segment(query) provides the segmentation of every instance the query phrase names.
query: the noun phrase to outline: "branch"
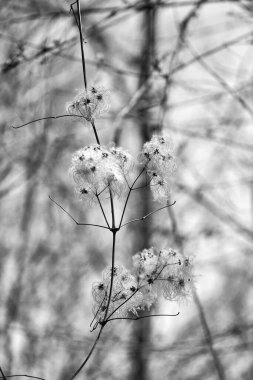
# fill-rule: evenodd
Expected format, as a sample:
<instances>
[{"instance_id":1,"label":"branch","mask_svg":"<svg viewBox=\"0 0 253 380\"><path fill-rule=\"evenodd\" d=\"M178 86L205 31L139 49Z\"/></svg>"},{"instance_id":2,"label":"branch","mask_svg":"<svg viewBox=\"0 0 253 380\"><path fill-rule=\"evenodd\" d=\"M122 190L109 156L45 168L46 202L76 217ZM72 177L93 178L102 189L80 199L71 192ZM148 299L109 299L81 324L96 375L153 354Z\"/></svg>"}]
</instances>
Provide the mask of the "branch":
<instances>
[{"instance_id":1,"label":"branch","mask_svg":"<svg viewBox=\"0 0 253 380\"><path fill-rule=\"evenodd\" d=\"M200 320L205 337L207 345L210 351L211 356L212 356L215 367L220 380L225 380L226 378L225 372L221 361L218 355L218 354L214 348L214 344L212 335L206 318L206 314L203 307L197 292L195 288L193 286L193 295L194 301L197 307Z\"/></svg>"},{"instance_id":2,"label":"branch","mask_svg":"<svg viewBox=\"0 0 253 380\"><path fill-rule=\"evenodd\" d=\"M132 317L134 318L128 317L117 317L108 319L107 322L109 321L116 320L139 320L145 318L155 317L164 316L164 317L177 316L181 313L179 312L175 314L158 314L148 315L137 317Z\"/></svg>"},{"instance_id":3,"label":"branch","mask_svg":"<svg viewBox=\"0 0 253 380\"><path fill-rule=\"evenodd\" d=\"M198 54L194 48L193 48L189 42L186 43L186 44L193 57L196 58L200 65L224 88L226 92L232 96L250 115L252 118L253 114L253 110L244 99L231 88L226 82L216 71L211 68L209 64L208 64L204 61L202 56Z\"/></svg>"},{"instance_id":4,"label":"branch","mask_svg":"<svg viewBox=\"0 0 253 380\"><path fill-rule=\"evenodd\" d=\"M192 292L193 298L196 306L206 342L208 348L214 364L219 380L226 380L225 372L221 361L218 354L215 349L212 335L207 320L205 312L199 297L196 290L193 285ZM169 209L169 214L172 224L173 233L175 237L175 240L180 247L183 256L185 256L184 253L183 237L180 232L175 214L174 215L173 209Z\"/></svg>"},{"instance_id":5,"label":"branch","mask_svg":"<svg viewBox=\"0 0 253 380\"><path fill-rule=\"evenodd\" d=\"M148 217L157 212L161 210L172 206L175 205L176 201L175 201L171 204L169 204L158 209L151 212L144 216L143 217L131 220L123 224L121 227L123 227L131 223L139 221L143 221Z\"/></svg>"},{"instance_id":6,"label":"branch","mask_svg":"<svg viewBox=\"0 0 253 380\"><path fill-rule=\"evenodd\" d=\"M197 13L201 7L205 4L207 0L198 0L188 14L184 18L180 23L179 28L177 39L175 47L172 52L169 62L169 66L167 74L164 77L165 81L164 86L162 97L160 103L160 107L159 124L159 128L162 129L166 112L166 105L168 101L171 86L170 86L172 78L171 74L172 72L174 63L177 59L182 49L188 27L192 20L196 17ZM162 74L162 71L158 63L157 68L159 73Z\"/></svg>"},{"instance_id":7,"label":"branch","mask_svg":"<svg viewBox=\"0 0 253 380\"><path fill-rule=\"evenodd\" d=\"M135 184L141 176L145 170L145 167L143 167L143 168L136 178L135 179L130 187L129 186L128 184L129 189L125 202L122 213L120 220L119 227L118 226L119 230L122 226L122 223L126 209L129 199L130 195L132 190L134 190L134 186Z\"/></svg>"},{"instance_id":8,"label":"branch","mask_svg":"<svg viewBox=\"0 0 253 380\"><path fill-rule=\"evenodd\" d=\"M49 195L50 196L48 196L51 201L55 204L71 218L76 224L76 225L83 226L91 226L107 229L109 229L109 227L96 224L86 223L81 223L77 222L77 220L67 211Z\"/></svg>"},{"instance_id":9,"label":"branch","mask_svg":"<svg viewBox=\"0 0 253 380\"><path fill-rule=\"evenodd\" d=\"M83 116L77 115L72 115L67 114L63 115L55 116L50 116L37 119L32 120L28 122L18 126L12 126L14 125L10 126L15 129L18 129L31 124L36 122L50 119L57 119L67 117L78 117L83 118Z\"/></svg>"},{"instance_id":10,"label":"branch","mask_svg":"<svg viewBox=\"0 0 253 380\"><path fill-rule=\"evenodd\" d=\"M99 195L96 195L100 208L104 217L106 223L108 227L108 229L111 229L108 221L106 216L102 205L100 200Z\"/></svg>"},{"instance_id":11,"label":"branch","mask_svg":"<svg viewBox=\"0 0 253 380\"><path fill-rule=\"evenodd\" d=\"M193 200L213 214L219 221L228 226L239 233L239 235L244 237L252 242L253 238L253 233L251 229L244 225L239 221L231 215L226 212L221 206L216 204L210 200L208 198L205 193L201 192L201 188L192 188L181 183L176 183L178 189L182 191L192 198Z\"/></svg>"},{"instance_id":12,"label":"branch","mask_svg":"<svg viewBox=\"0 0 253 380\"><path fill-rule=\"evenodd\" d=\"M7 378L20 377L24 377L34 379L41 380L45 380L45 379L40 377L34 376L23 374L19 374L17 375L7 375L3 377L0 377L0 379L4 379L5 380ZM2 369L1 371L1 372L3 376Z\"/></svg>"}]
</instances>

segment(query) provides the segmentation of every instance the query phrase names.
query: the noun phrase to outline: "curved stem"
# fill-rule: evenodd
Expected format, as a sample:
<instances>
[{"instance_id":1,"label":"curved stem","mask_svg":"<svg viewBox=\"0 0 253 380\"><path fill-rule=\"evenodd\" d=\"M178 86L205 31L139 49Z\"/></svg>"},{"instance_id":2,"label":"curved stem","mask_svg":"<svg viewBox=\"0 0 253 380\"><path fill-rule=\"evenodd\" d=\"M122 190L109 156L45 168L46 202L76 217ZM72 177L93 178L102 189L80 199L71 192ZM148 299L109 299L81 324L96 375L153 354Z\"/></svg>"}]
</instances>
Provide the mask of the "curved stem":
<instances>
[{"instance_id":1,"label":"curved stem","mask_svg":"<svg viewBox=\"0 0 253 380\"><path fill-rule=\"evenodd\" d=\"M49 116L36 119L30 121L25 123L18 126L10 126L14 129L18 129L26 126L36 122L51 119L57 119L67 117L78 117L83 118L83 116L77 115L64 114L64 115L53 116Z\"/></svg>"},{"instance_id":2,"label":"curved stem","mask_svg":"<svg viewBox=\"0 0 253 380\"><path fill-rule=\"evenodd\" d=\"M81 365L73 375L70 380L72 380L78 375L90 358L100 338L103 328L105 327L101 325L101 327L98 334L96 339L91 349L85 359Z\"/></svg>"}]
</instances>

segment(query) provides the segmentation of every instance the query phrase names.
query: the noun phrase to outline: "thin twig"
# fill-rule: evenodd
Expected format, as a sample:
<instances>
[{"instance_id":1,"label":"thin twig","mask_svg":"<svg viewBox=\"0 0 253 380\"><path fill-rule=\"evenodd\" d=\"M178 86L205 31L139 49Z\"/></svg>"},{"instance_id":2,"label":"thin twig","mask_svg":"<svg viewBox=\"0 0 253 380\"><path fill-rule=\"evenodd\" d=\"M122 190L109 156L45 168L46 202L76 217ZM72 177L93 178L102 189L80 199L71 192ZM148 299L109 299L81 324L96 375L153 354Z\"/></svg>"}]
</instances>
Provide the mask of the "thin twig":
<instances>
[{"instance_id":1,"label":"thin twig","mask_svg":"<svg viewBox=\"0 0 253 380\"><path fill-rule=\"evenodd\" d=\"M150 184L152 179L151 178L148 182L147 180L145 185L144 185L132 188L132 191L138 190L148 187Z\"/></svg>"},{"instance_id":2,"label":"thin twig","mask_svg":"<svg viewBox=\"0 0 253 380\"><path fill-rule=\"evenodd\" d=\"M240 237L244 237L248 240L252 242L253 238L253 233L251 229L244 225L230 214L229 214L222 208L220 203L219 207L207 197L205 193L202 191L201 187L195 189L185 185L186 184L178 183L176 184L178 189L182 191L192 198L196 202L212 213L219 221L228 226L238 233Z\"/></svg>"},{"instance_id":3,"label":"thin twig","mask_svg":"<svg viewBox=\"0 0 253 380\"><path fill-rule=\"evenodd\" d=\"M77 222L77 220L67 211L49 195L50 196L48 196L51 201L55 204L71 218L76 224L76 225L83 226L91 226L107 229L109 229L109 225L108 227L96 224L86 223L81 223Z\"/></svg>"},{"instance_id":4,"label":"thin twig","mask_svg":"<svg viewBox=\"0 0 253 380\"><path fill-rule=\"evenodd\" d=\"M74 11L73 5L77 4L77 1L73 2L70 6L70 13L72 11L74 17L77 27L79 27L79 22L77 17L76 16L76 15Z\"/></svg>"},{"instance_id":5,"label":"thin twig","mask_svg":"<svg viewBox=\"0 0 253 380\"><path fill-rule=\"evenodd\" d=\"M41 380L45 380L45 379L40 377L34 376L23 374L19 374L17 375L7 375L3 377L0 377L0 379L3 379L17 377L24 377L34 379Z\"/></svg>"},{"instance_id":6,"label":"thin twig","mask_svg":"<svg viewBox=\"0 0 253 380\"><path fill-rule=\"evenodd\" d=\"M214 78L218 81L218 82L226 91L228 93L249 113L252 118L253 114L253 110L244 99L229 86L226 82L216 71L211 68L209 64L208 65L204 59L203 61L203 57L199 55L193 47L188 41L186 44L193 57L196 58L200 65Z\"/></svg>"},{"instance_id":7,"label":"thin twig","mask_svg":"<svg viewBox=\"0 0 253 380\"><path fill-rule=\"evenodd\" d=\"M98 334L96 339L91 349L85 359L81 365L74 374L71 378L70 380L73 380L80 372L87 362L91 356L100 338L102 331L104 327L104 325L101 325L101 327Z\"/></svg>"},{"instance_id":8,"label":"thin twig","mask_svg":"<svg viewBox=\"0 0 253 380\"><path fill-rule=\"evenodd\" d=\"M126 209L131 192L132 191L134 186L137 181L141 176L145 170L145 167L144 167L135 179L132 184L129 188L129 189L125 202L125 204L124 204L122 213L119 225L119 229L121 228L122 224L122 223Z\"/></svg>"},{"instance_id":9,"label":"thin twig","mask_svg":"<svg viewBox=\"0 0 253 380\"><path fill-rule=\"evenodd\" d=\"M173 67L174 63L177 59L181 51L187 30L190 23L196 16L199 9L208 0L198 0L190 11L184 18L180 23L176 45L171 54L169 65L169 68L167 73L164 77L165 80L163 92L160 104L159 126L161 130L162 129L166 112L166 105L168 101L171 88L170 84L172 79L171 74ZM161 75L161 70L158 64L158 70Z\"/></svg>"},{"instance_id":10,"label":"thin twig","mask_svg":"<svg viewBox=\"0 0 253 380\"><path fill-rule=\"evenodd\" d=\"M134 318L128 317L118 317L107 319L107 322L114 320L139 320L145 318L156 317L163 316L168 317L173 316L177 316L181 313L179 312L176 314L158 314L148 315L137 317L132 317Z\"/></svg>"},{"instance_id":11,"label":"thin twig","mask_svg":"<svg viewBox=\"0 0 253 380\"><path fill-rule=\"evenodd\" d=\"M52 119L57 119L67 117L78 117L83 118L83 116L78 115L74 115L67 114L63 115L55 116L51 116L35 119L25 123L18 126L11 126L12 128L17 129L24 127L33 123L45 120Z\"/></svg>"},{"instance_id":12,"label":"thin twig","mask_svg":"<svg viewBox=\"0 0 253 380\"><path fill-rule=\"evenodd\" d=\"M99 312L104 301L106 297L107 293L106 292L96 312L95 314L94 312L94 316L90 324L90 328L91 327ZM93 328L92 332L94 330Z\"/></svg>"},{"instance_id":13,"label":"thin twig","mask_svg":"<svg viewBox=\"0 0 253 380\"><path fill-rule=\"evenodd\" d=\"M205 337L206 343L213 361L219 380L226 380L225 372L221 361L219 356L214 347L214 344L212 334L208 324L205 312L197 292L194 286L192 288L192 293L193 297L198 313L202 328ZM175 239L181 250L184 257L184 250L183 238L180 232L175 214L174 215L173 209L169 209L169 214L172 224L172 229Z\"/></svg>"},{"instance_id":14,"label":"thin twig","mask_svg":"<svg viewBox=\"0 0 253 380\"><path fill-rule=\"evenodd\" d=\"M100 208L104 217L106 223L109 229L111 229L111 228L108 221L106 216L102 205L100 200L99 195L96 195Z\"/></svg>"},{"instance_id":15,"label":"thin twig","mask_svg":"<svg viewBox=\"0 0 253 380\"><path fill-rule=\"evenodd\" d=\"M175 205L176 201L175 201L171 204L169 204L158 209L151 212L144 216L143 217L131 220L123 224L121 227L123 227L131 223L139 221L143 221L148 217L157 212L161 210L172 206Z\"/></svg>"},{"instance_id":16,"label":"thin twig","mask_svg":"<svg viewBox=\"0 0 253 380\"><path fill-rule=\"evenodd\" d=\"M218 354L214 348L214 344L213 339L210 328L209 327L204 309L201 302L197 292L195 288L193 286L193 298L198 310L199 316L206 341L208 347L211 355L220 380L225 380L226 378L225 372L221 361L218 355Z\"/></svg>"}]
</instances>

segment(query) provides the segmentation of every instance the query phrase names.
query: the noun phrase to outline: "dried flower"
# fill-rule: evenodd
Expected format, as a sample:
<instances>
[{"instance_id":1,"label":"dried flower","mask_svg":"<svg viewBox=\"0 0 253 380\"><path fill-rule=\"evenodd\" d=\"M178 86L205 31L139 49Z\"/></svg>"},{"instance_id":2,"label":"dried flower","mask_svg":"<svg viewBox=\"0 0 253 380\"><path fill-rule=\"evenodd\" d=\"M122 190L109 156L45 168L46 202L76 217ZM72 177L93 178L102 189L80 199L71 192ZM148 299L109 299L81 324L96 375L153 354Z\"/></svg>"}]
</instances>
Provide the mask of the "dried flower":
<instances>
[{"instance_id":1,"label":"dried flower","mask_svg":"<svg viewBox=\"0 0 253 380\"><path fill-rule=\"evenodd\" d=\"M67 111L70 115L83 117L86 120L90 122L94 121L96 117L98 117L109 109L109 91L102 87L92 87L87 91L80 90L77 95L72 102L69 102L66 106Z\"/></svg>"},{"instance_id":2,"label":"dried flower","mask_svg":"<svg viewBox=\"0 0 253 380\"><path fill-rule=\"evenodd\" d=\"M74 154L72 160L71 172L77 185L76 189L81 199L84 200L92 201L102 192L108 189L110 189L113 195L121 196L122 191L126 190L126 175L128 174L129 168L132 162L132 159L129 153L123 150L123 148L116 148L114 147L109 150L106 148L97 144L92 144L81 149Z\"/></svg>"},{"instance_id":3,"label":"dried flower","mask_svg":"<svg viewBox=\"0 0 253 380\"><path fill-rule=\"evenodd\" d=\"M110 318L124 318L131 312L137 315L139 310L148 309L153 305L158 296L162 295L165 299L173 301L179 301L186 298L189 294L193 285L192 265L189 259L184 257L180 254L172 249L164 250L158 250L152 247L138 253L133 256L133 265L135 269L135 275L133 275L121 265L115 265L114 268L108 267L102 272L102 281L94 284L92 290L94 305L93 307L95 318L98 322L102 322L106 316ZM113 276L113 285L110 302L108 308L108 304L111 282L111 276ZM109 312L106 313L107 307Z\"/></svg>"},{"instance_id":4,"label":"dried flower","mask_svg":"<svg viewBox=\"0 0 253 380\"><path fill-rule=\"evenodd\" d=\"M140 157L141 163L145 165L146 171L150 178L150 183L151 189L153 196L156 201L163 202L169 199L170 191L170 181L171 175L174 171L176 167L175 160L171 143L168 137L166 136L153 135L152 139L148 142L144 144Z\"/></svg>"},{"instance_id":5,"label":"dried flower","mask_svg":"<svg viewBox=\"0 0 253 380\"><path fill-rule=\"evenodd\" d=\"M145 249L133 256L133 264L136 269L138 280L138 285L143 295L143 303L150 304L151 300L155 300L159 295L163 295L165 299L172 300L180 300L186 297L190 292L192 285L192 265L189 259L184 257L172 249L159 251L152 247L153 248Z\"/></svg>"},{"instance_id":6,"label":"dried flower","mask_svg":"<svg viewBox=\"0 0 253 380\"><path fill-rule=\"evenodd\" d=\"M125 175L127 175L132 167L133 167L133 158L126 150L121 147L116 147L114 146L110 148L110 153L117 159L118 163L122 170Z\"/></svg>"},{"instance_id":7,"label":"dried flower","mask_svg":"<svg viewBox=\"0 0 253 380\"><path fill-rule=\"evenodd\" d=\"M113 287L109 306L107 316L114 318L122 318L127 316L130 311L136 314L142 302L142 294L137 289L137 282L135 277L129 273L129 271L122 266L116 265L114 268L108 267L104 270L102 276L103 280L101 282L93 284L92 293L94 301L94 306L93 308L97 321L103 321L106 311L109 299L110 286L111 282L111 277L113 274Z\"/></svg>"}]
</instances>

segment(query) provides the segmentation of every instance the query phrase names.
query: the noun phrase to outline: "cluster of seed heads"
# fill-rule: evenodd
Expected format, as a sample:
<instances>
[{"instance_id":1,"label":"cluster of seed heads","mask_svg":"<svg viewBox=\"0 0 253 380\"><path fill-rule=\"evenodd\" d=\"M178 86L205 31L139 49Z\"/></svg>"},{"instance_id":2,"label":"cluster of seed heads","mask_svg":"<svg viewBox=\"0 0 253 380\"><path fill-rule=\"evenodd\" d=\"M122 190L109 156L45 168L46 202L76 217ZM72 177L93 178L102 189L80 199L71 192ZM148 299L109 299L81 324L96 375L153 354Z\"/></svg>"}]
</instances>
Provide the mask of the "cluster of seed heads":
<instances>
[{"instance_id":1,"label":"cluster of seed heads","mask_svg":"<svg viewBox=\"0 0 253 380\"><path fill-rule=\"evenodd\" d=\"M166 300L175 301L179 301L186 298L189 294L193 285L192 266L191 261L172 249L166 250L158 250L152 247L144 250L134 255L133 260L134 273L132 274L122 266L108 267L103 271L101 282L93 284L92 294L94 303L93 310L97 321L104 321L105 313L108 308L107 318L123 318L132 313L137 315L139 310L149 309L152 306L159 296L163 296ZM113 276L113 288L110 302L108 307L108 301L111 281L111 276Z\"/></svg>"},{"instance_id":2,"label":"cluster of seed heads","mask_svg":"<svg viewBox=\"0 0 253 380\"><path fill-rule=\"evenodd\" d=\"M112 268L108 267L103 271L102 281L93 285L92 291L94 303L94 318L97 323L113 318L124 318L130 313L137 314L139 310L149 309L160 295L171 301L184 299L190 292L192 286L192 265L189 259L171 249L167 250L158 250L152 247L133 255L133 274L122 266L116 265ZM133 170L135 161L141 172L146 172L152 193L155 201L164 202L169 202L171 177L176 167L171 140L165 135L153 135L150 141L145 143L137 161L123 148L112 146L108 148L97 144L86 146L73 154L71 172L74 178L76 190L81 200L85 200L91 203L97 199L103 194L110 192L110 197L120 196L130 189L129 184L129 178ZM102 87L97 88L93 87L87 91L81 91L67 107L69 114L83 118L91 123L109 107L108 92Z\"/></svg>"}]
</instances>

